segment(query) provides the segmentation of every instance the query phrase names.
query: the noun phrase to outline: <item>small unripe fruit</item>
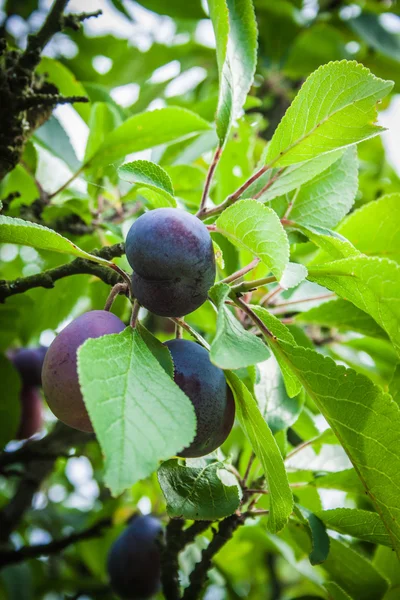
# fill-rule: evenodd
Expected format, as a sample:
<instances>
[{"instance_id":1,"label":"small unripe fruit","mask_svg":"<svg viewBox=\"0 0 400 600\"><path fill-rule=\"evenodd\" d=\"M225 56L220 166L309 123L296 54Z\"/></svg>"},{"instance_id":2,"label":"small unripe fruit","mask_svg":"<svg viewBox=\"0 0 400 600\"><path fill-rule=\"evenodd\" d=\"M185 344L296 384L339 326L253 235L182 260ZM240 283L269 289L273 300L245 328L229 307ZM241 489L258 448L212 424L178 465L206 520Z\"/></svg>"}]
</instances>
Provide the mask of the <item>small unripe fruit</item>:
<instances>
[{"instance_id":1,"label":"small unripe fruit","mask_svg":"<svg viewBox=\"0 0 400 600\"><path fill-rule=\"evenodd\" d=\"M23 385L32 386L41 386L41 374L44 360L47 348L43 346L35 348L20 348L12 352L11 356L11 360L21 377Z\"/></svg>"},{"instance_id":2,"label":"small unripe fruit","mask_svg":"<svg viewBox=\"0 0 400 600\"><path fill-rule=\"evenodd\" d=\"M21 412L20 425L15 439L22 440L31 437L41 429L43 421L42 404L41 396L38 388L31 386L23 386L20 396L21 404Z\"/></svg>"},{"instance_id":3,"label":"small unripe fruit","mask_svg":"<svg viewBox=\"0 0 400 600\"><path fill-rule=\"evenodd\" d=\"M132 278L132 290L140 304L156 315L171 317L183 316L195 310L205 302L209 289L215 282L215 262L212 241L206 226L196 217L179 209L161 208L146 213L135 221L128 233L126 241L126 257L134 272Z\"/></svg>"},{"instance_id":4,"label":"small unripe fruit","mask_svg":"<svg viewBox=\"0 0 400 600\"><path fill-rule=\"evenodd\" d=\"M171 353L175 368L174 377L175 382L189 398L192 402L196 413L197 425L196 435L189 447L179 454L184 457L199 457L211 453L225 441L233 426L235 414L235 405L231 391L226 382L223 371L211 363L208 351L196 343L181 339L176 339L165 342Z\"/></svg>"},{"instance_id":5,"label":"small unripe fruit","mask_svg":"<svg viewBox=\"0 0 400 600\"><path fill-rule=\"evenodd\" d=\"M124 323L112 313L101 310L96 310L85 313L73 321L59 333L50 346L45 357L42 374L43 390L50 409L60 420L71 427L83 431L92 432L93 430L83 399L79 384L77 369L77 350L87 339L100 337L107 334L119 333L125 329Z\"/></svg>"},{"instance_id":6,"label":"small unripe fruit","mask_svg":"<svg viewBox=\"0 0 400 600\"><path fill-rule=\"evenodd\" d=\"M144 599L151 598L159 590L161 577L160 550L157 540L161 533L161 524L157 519L151 516L136 516L114 543L109 552L107 566L112 589L122 598L128 600Z\"/></svg>"}]
</instances>

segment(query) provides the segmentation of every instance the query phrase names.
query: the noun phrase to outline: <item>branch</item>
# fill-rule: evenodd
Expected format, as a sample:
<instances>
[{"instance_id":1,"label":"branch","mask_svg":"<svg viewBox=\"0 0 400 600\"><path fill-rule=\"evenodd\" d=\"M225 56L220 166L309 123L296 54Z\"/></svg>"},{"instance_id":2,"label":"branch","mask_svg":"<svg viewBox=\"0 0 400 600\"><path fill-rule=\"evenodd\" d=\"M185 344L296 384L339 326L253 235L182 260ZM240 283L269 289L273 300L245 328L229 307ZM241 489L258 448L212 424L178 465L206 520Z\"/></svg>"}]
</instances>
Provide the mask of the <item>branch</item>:
<instances>
[{"instance_id":1,"label":"branch","mask_svg":"<svg viewBox=\"0 0 400 600\"><path fill-rule=\"evenodd\" d=\"M112 286L121 281L121 276L109 267L105 267L89 260L78 258L69 263L25 278L19 278L13 281L0 281L0 303L4 302L6 298L18 294L23 293L30 289L38 287L53 288L56 281L62 278L78 274L88 274L96 276L107 284ZM109 260L113 258L122 256L125 251L124 244L120 243L91 252L94 255Z\"/></svg>"},{"instance_id":2,"label":"branch","mask_svg":"<svg viewBox=\"0 0 400 600\"><path fill-rule=\"evenodd\" d=\"M63 13L69 0L55 0L41 29L37 32L28 36L28 40L26 49L21 56L19 62L19 68L33 70L40 61L40 55L43 50L52 37L63 29L67 27L77 30L83 20L101 15L103 11L99 10L91 13L69 14L64 16Z\"/></svg>"},{"instance_id":3,"label":"branch","mask_svg":"<svg viewBox=\"0 0 400 600\"><path fill-rule=\"evenodd\" d=\"M21 56L18 64L19 68L33 70L40 61L40 54L53 35L61 30L63 22L62 16L65 8L69 0L55 0L41 29L37 32L28 36L27 46L25 51Z\"/></svg>"},{"instance_id":4,"label":"branch","mask_svg":"<svg viewBox=\"0 0 400 600\"><path fill-rule=\"evenodd\" d=\"M245 517L242 515L235 514L220 522L219 528L209 545L202 553L201 561L197 563L190 576L190 584L186 589L183 596L183 600L197 600L200 596L202 590L207 576L207 573L211 566L213 557L225 544L230 539L237 528L245 522Z\"/></svg>"},{"instance_id":5,"label":"branch","mask_svg":"<svg viewBox=\"0 0 400 600\"><path fill-rule=\"evenodd\" d=\"M17 550L0 550L0 569L12 564L16 564L24 561L42 556L47 556L53 554L57 554L69 546L79 541L90 539L101 536L104 528L111 526L112 522L111 518L104 518L92 526L84 530L46 544L35 545L31 546L24 546Z\"/></svg>"},{"instance_id":6,"label":"branch","mask_svg":"<svg viewBox=\"0 0 400 600\"><path fill-rule=\"evenodd\" d=\"M10 454L18 460L29 461L29 466L19 484L15 494L8 504L4 506L0 512L0 542L6 542L12 532L18 525L24 514L30 507L34 496L45 478L52 472L54 464L59 456L64 456L70 448L85 443L94 438L92 434L85 433L68 427L59 421L50 433L40 440L33 440L27 443L18 451ZM7 452L0 456L4 464L4 456L8 457L10 465L10 456Z\"/></svg>"},{"instance_id":7,"label":"branch","mask_svg":"<svg viewBox=\"0 0 400 600\"><path fill-rule=\"evenodd\" d=\"M183 529L184 523L183 519L171 519L166 528L166 540L162 550L161 558L162 566L162 586L164 595L166 600L180 600L179 566L178 561L178 555L186 546L193 541L196 536L210 527L211 523L208 521L196 521L186 529Z\"/></svg>"}]
</instances>

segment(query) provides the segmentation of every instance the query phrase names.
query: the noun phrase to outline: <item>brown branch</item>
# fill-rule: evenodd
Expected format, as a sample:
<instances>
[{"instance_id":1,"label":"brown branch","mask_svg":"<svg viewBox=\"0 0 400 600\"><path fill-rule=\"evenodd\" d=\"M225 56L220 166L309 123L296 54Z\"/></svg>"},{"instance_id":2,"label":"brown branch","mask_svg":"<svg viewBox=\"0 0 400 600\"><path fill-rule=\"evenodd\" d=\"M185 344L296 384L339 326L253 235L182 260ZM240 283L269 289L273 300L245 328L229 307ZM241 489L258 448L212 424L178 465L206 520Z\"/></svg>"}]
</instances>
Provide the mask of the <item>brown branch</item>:
<instances>
[{"instance_id":1,"label":"brown branch","mask_svg":"<svg viewBox=\"0 0 400 600\"><path fill-rule=\"evenodd\" d=\"M37 287L52 288L57 280L70 276L78 274L88 274L96 276L107 284L112 286L121 281L121 275L110 268L85 259L78 258L69 263L25 278L21 278L11 281L0 281L0 303L4 302L7 297L22 293ZM125 251L124 244L120 243L91 252L94 255L109 260L123 255Z\"/></svg>"},{"instance_id":2,"label":"brown branch","mask_svg":"<svg viewBox=\"0 0 400 600\"><path fill-rule=\"evenodd\" d=\"M12 564L16 564L28 560L42 556L48 556L52 554L57 554L69 546L77 542L101 536L103 532L104 528L112 526L112 518L104 518L85 530L75 533L60 539L54 540L50 543L30 546L24 546L16 550L0 550L0 569Z\"/></svg>"},{"instance_id":3,"label":"brown branch","mask_svg":"<svg viewBox=\"0 0 400 600\"><path fill-rule=\"evenodd\" d=\"M183 600L197 600L200 596L206 580L208 570L211 568L212 560L215 555L229 540L237 528L245 522L245 515L235 514L221 521L218 529L210 543L205 550L203 550L200 562L196 564L189 578L190 583L183 595Z\"/></svg>"},{"instance_id":4,"label":"brown branch","mask_svg":"<svg viewBox=\"0 0 400 600\"><path fill-rule=\"evenodd\" d=\"M64 456L70 448L87 442L93 438L93 434L88 434L68 427L59 421L51 432L40 440L34 440L26 443L22 450L15 453L15 458L29 462L29 467L22 478L12 499L0 510L0 542L6 542L11 534L18 526L24 514L30 507L34 496L40 487L44 479L52 472L54 464L59 456ZM5 452L1 457L5 456L11 457ZM28 458L31 451L32 457Z\"/></svg>"},{"instance_id":5,"label":"brown branch","mask_svg":"<svg viewBox=\"0 0 400 600\"><path fill-rule=\"evenodd\" d=\"M165 543L162 548L162 576L161 576L163 592L166 600L180 600L180 591L179 572L178 555L189 543L193 542L195 537L210 527L211 523L208 521L195 521L192 525L183 530L184 520L180 519L171 519L166 529L166 536Z\"/></svg>"}]
</instances>

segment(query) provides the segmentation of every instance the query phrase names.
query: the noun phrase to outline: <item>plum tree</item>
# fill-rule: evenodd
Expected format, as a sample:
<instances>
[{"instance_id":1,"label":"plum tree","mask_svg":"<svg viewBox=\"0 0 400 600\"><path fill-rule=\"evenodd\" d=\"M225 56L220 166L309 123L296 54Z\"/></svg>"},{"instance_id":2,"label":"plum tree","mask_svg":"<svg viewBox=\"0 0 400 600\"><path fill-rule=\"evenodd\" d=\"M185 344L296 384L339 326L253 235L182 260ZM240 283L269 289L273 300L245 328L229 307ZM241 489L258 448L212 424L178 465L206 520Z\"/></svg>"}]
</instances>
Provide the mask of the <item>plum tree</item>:
<instances>
[{"instance_id":1,"label":"plum tree","mask_svg":"<svg viewBox=\"0 0 400 600\"><path fill-rule=\"evenodd\" d=\"M49 407L58 418L66 424L76 429L92 433L93 430L83 399L79 384L77 369L77 349L89 338L96 338L107 334L120 333L125 327L124 323L112 313L102 310L95 310L83 314L73 321L59 333L50 346L45 357L42 374L43 388Z\"/></svg>"},{"instance_id":2,"label":"plum tree","mask_svg":"<svg viewBox=\"0 0 400 600\"><path fill-rule=\"evenodd\" d=\"M41 386L41 376L43 364L47 348L43 346L33 348L20 348L14 351L11 356L11 359L14 365L21 377L23 385L32 386Z\"/></svg>"},{"instance_id":3,"label":"plum tree","mask_svg":"<svg viewBox=\"0 0 400 600\"><path fill-rule=\"evenodd\" d=\"M165 342L171 353L175 368L174 379L176 383L192 401L195 410L197 422L197 433L191 445L179 454L184 457L197 457L206 455L220 446L225 440L229 434L233 425L235 414L235 406L233 397L230 389L227 385L223 371L211 363L208 351L196 343L181 339L176 339Z\"/></svg>"},{"instance_id":4,"label":"plum tree","mask_svg":"<svg viewBox=\"0 0 400 600\"><path fill-rule=\"evenodd\" d=\"M21 415L19 428L15 439L21 440L29 438L40 430L43 422L42 403L41 395L38 387L25 385L22 388L20 396L21 404Z\"/></svg>"},{"instance_id":5,"label":"plum tree","mask_svg":"<svg viewBox=\"0 0 400 600\"><path fill-rule=\"evenodd\" d=\"M137 219L129 230L126 241L126 255L129 263L134 271L132 278L132 290L140 304L153 313L161 316L174 317L185 315L193 311L205 302L209 288L213 285L215 278L215 262L212 241L206 226L196 217L188 213L172 208L160 208L146 213Z\"/></svg>"},{"instance_id":6,"label":"plum tree","mask_svg":"<svg viewBox=\"0 0 400 600\"><path fill-rule=\"evenodd\" d=\"M154 516L136 516L111 547L108 557L107 566L112 589L122 598L132 600L149 598L157 592L160 586L161 570L160 551L157 539L160 535L162 528L160 523Z\"/></svg>"}]
</instances>

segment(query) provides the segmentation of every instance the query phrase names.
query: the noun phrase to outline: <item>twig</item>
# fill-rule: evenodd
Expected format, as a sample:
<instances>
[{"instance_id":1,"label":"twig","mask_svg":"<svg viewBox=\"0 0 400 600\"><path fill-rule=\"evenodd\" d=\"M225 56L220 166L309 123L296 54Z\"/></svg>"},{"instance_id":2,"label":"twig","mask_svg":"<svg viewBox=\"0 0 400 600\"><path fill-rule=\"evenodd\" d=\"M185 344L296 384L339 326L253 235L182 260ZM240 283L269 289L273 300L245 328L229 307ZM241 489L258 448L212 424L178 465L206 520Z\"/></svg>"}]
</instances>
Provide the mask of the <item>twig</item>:
<instances>
[{"instance_id":1,"label":"twig","mask_svg":"<svg viewBox=\"0 0 400 600\"><path fill-rule=\"evenodd\" d=\"M295 202L298 196L299 192L301 188L300 187L295 190L295 191L292 198L289 203L283 218L286 222Z\"/></svg>"},{"instance_id":2,"label":"twig","mask_svg":"<svg viewBox=\"0 0 400 600\"><path fill-rule=\"evenodd\" d=\"M222 147L219 146L216 151L213 158L208 171L203 191L200 205L199 210L196 216L200 217L200 215L204 212L208 196L209 191L214 173L222 153Z\"/></svg>"},{"instance_id":3,"label":"twig","mask_svg":"<svg viewBox=\"0 0 400 600\"><path fill-rule=\"evenodd\" d=\"M282 291L283 291L283 288L279 285L277 285L274 289L270 291L262 297L259 303L261 305L265 304L269 304L274 297Z\"/></svg>"},{"instance_id":4,"label":"twig","mask_svg":"<svg viewBox=\"0 0 400 600\"><path fill-rule=\"evenodd\" d=\"M243 485L246 485L251 469L255 459L255 454L253 451L250 456L250 458L247 465L246 470L243 477ZM246 490L249 491L251 490Z\"/></svg>"},{"instance_id":5,"label":"twig","mask_svg":"<svg viewBox=\"0 0 400 600\"><path fill-rule=\"evenodd\" d=\"M261 278L257 280L243 282L234 286L233 286L232 290L236 293L241 294L251 291L277 281L275 276L269 276L267 277Z\"/></svg>"},{"instance_id":6,"label":"twig","mask_svg":"<svg viewBox=\"0 0 400 600\"><path fill-rule=\"evenodd\" d=\"M239 306L243 312L249 316L250 318L257 326L262 332L264 334L272 341L276 341L277 338L254 312L240 297L235 300L235 304Z\"/></svg>"},{"instance_id":7,"label":"twig","mask_svg":"<svg viewBox=\"0 0 400 600\"><path fill-rule=\"evenodd\" d=\"M104 518L92 526L84 530L46 544L35 545L31 546L24 546L16 550L0 550L0 569L12 564L16 564L24 561L42 556L47 556L53 554L57 554L69 546L79 541L95 538L100 536L105 528L112 525L112 518Z\"/></svg>"},{"instance_id":8,"label":"twig","mask_svg":"<svg viewBox=\"0 0 400 600\"><path fill-rule=\"evenodd\" d=\"M49 200L50 200L60 193L62 191L68 187L82 172L83 171L86 164L80 167L71 177L54 192L48 195Z\"/></svg>"},{"instance_id":9,"label":"twig","mask_svg":"<svg viewBox=\"0 0 400 600\"><path fill-rule=\"evenodd\" d=\"M225 544L230 539L237 528L245 522L245 515L234 514L220 522L219 528L211 541L205 550L203 550L200 562L197 563L190 576L189 581L190 582L183 595L183 600L197 600L200 596L202 590L206 579L207 573L211 566L212 560L215 555Z\"/></svg>"},{"instance_id":10,"label":"twig","mask_svg":"<svg viewBox=\"0 0 400 600\"><path fill-rule=\"evenodd\" d=\"M260 261L259 257L252 260L253 261L241 269L237 271L231 275L220 281L220 283L230 283L242 277L249 272L255 268L256 268Z\"/></svg>"},{"instance_id":11,"label":"twig","mask_svg":"<svg viewBox=\"0 0 400 600\"><path fill-rule=\"evenodd\" d=\"M245 182L232 194L226 198L226 200L219 205L207 210L203 211L204 212L198 217L203 220L211 216L219 214L238 200L243 193L247 189L273 165L265 165L254 174Z\"/></svg>"},{"instance_id":12,"label":"twig","mask_svg":"<svg viewBox=\"0 0 400 600\"><path fill-rule=\"evenodd\" d=\"M37 65L40 59L40 54L53 35L62 29L62 18L63 12L69 0L55 0L49 12L43 25L39 31L28 36L27 46L19 60L18 66L23 69L29 68L31 70Z\"/></svg>"},{"instance_id":13,"label":"twig","mask_svg":"<svg viewBox=\"0 0 400 600\"><path fill-rule=\"evenodd\" d=\"M82 258L78 258L69 263L31 276L10 281L0 281L0 303L4 302L7 297L22 293L37 287L52 288L57 280L70 276L78 274L88 274L96 276L107 284L112 286L119 282L122 275L115 273L112 269ZM92 251L93 255L109 260L123 255L125 251L124 244L115 244L115 245Z\"/></svg>"},{"instance_id":14,"label":"twig","mask_svg":"<svg viewBox=\"0 0 400 600\"><path fill-rule=\"evenodd\" d=\"M275 308L270 311L274 314L282 312L280 309L291 305L314 301L334 298L336 294L330 293L329 294L325 294L318 296L312 297L296 300L289 301L281 303L275 305Z\"/></svg>"},{"instance_id":15,"label":"twig","mask_svg":"<svg viewBox=\"0 0 400 600\"><path fill-rule=\"evenodd\" d=\"M258 193L254 194L253 198L255 199L259 199L277 180L285 169L285 167L281 167L277 172Z\"/></svg>"}]
</instances>

